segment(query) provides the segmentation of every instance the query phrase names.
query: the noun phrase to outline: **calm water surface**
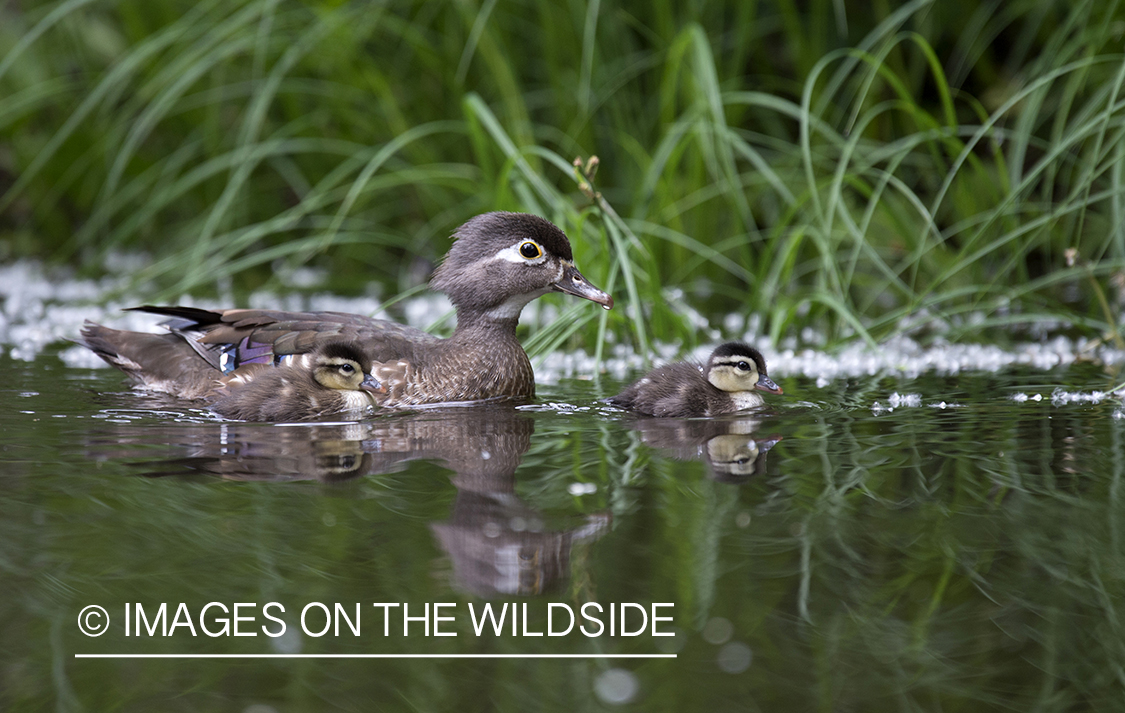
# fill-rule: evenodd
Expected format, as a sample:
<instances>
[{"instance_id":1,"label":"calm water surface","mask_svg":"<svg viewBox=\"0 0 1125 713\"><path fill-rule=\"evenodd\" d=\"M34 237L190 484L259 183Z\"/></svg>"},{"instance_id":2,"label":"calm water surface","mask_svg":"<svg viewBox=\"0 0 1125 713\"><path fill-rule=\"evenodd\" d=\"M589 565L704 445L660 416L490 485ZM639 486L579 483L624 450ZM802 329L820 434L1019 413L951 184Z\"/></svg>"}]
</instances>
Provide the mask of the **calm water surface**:
<instances>
[{"instance_id":1,"label":"calm water surface","mask_svg":"<svg viewBox=\"0 0 1125 713\"><path fill-rule=\"evenodd\" d=\"M807 379L778 379L786 393L771 412L722 420L642 421L597 403L620 384L571 381L543 388L533 408L473 407L382 417L359 423L300 425L221 423L189 404L131 393L115 371L69 369L48 353L32 363L0 359L0 638L0 710L126 711L531 710L787 711L1109 710L1125 701L1123 428L1120 400L1090 396L1116 382L1095 365L950 378L838 380L821 389ZM88 659L75 654L675 654L677 658ZM551 624L557 633L587 601L601 604L601 633L588 618L562 636L533 636ZM89 638L78 629L79 612L96 603L110 618L105 635ZM503 629L474 630L483 605L508 609ZM233 636L234 604L243 618ZM617 630L622 603L627 632Z\"/></svg>"}]
</instances>

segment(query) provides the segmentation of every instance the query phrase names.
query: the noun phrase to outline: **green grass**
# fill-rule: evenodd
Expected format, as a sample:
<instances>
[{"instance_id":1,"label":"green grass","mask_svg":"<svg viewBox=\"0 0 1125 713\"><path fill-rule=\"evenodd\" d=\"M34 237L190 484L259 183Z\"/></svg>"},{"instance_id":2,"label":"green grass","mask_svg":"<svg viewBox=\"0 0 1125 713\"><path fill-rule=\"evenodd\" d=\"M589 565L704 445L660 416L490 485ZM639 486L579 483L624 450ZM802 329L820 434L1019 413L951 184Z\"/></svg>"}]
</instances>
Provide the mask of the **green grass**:
<instances>
[{"instance_id":1,"label":"green grass","mask_svg":"<svg viewBox=\"0 0 1125 713\"><path fill-rule=\"evenodd\" d=\"M856 11L843 3L815 3L800 15L787 3L754 2L722 4L575 2L301 4L279 0L224 3L71 2L0 9L0 259L32 254L97 270L109 252L146 250L154 259L136 278L162 300L234 283L238 295L271 283L282 269L310 263L330 269L335 289L352 292L375 280L387 296L417 285L416 259L438 260L454 227L475 213L496 209L532 211L554 220L571 235L579 265L593 282L613 292L620 307L609 313L567 303L564 318L529 335L533 352L578 345L600 354L615 340L647 353L654 341L691 345L711 338L669 305L671 287L718 326L726 314L756 315L775 342L812 328L832 342L862 338L873 344L902 331L958 339L1005 338L992 328L1062 321L1089 335L1116 339L1125 273L1125 12L1120 2L911 3ZM585 170L590 156L599 157L596 179Z\"/></svg>"}]
</instances>

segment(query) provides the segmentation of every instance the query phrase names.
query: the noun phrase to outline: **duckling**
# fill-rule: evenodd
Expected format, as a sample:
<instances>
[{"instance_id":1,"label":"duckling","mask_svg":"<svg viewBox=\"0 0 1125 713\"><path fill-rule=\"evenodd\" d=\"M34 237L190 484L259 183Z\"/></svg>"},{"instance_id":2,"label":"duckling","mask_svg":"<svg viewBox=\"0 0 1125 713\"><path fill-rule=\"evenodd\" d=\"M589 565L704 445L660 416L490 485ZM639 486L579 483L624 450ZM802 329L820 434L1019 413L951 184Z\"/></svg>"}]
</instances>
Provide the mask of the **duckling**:
<instances>
[{"instance_id":1,"label":"duckling","mask_svg":"<svg viewBox=\"0 0 1125 713\"><path fill-rule=\"evenodd\" d=\"M679 460L701 460L708 465L714 479L721 482L740 482L765 471L766 453L784 438L778 434L765 434L760 431L763 421L757 413L726 415L714 418L636 418L628 426L641 434L642 442Z\"/></svg>"},{"instance_id":2,"label":"duckling","mask_svg":"<svg viewBox=\"0 0 1125 713\"><path fill-rule=\"evenodd\" d=\"M765 360L757 350L743 343L729 342L717 347L709 357L706 366L687 362L680 362L658 367L617 395L608 399L609 403L643 414L661 417L681 417L712 416L731 413L760 406L765 402L756 391L778 394L784 393L767 375Z\"/></svg>"},{"instance_id":3,"label":"duckling","mask_svg":"<svg viewBox=\"0 0 1125 713\"><path fill-rule=\"evenodd\" d=\"M190 399L209 398L216 380L252 363L275 367L331 341L351 341L372 358L371 371L387 391L379 405L389 407L502 398L524 400L534 397L535 383L531 365L515 334L522 307L535 298L556 290L612 308L612 297L590 284L575 266L570 243L564 233L548 221L529 214L493 212L470 219L455 232L453 246L431 279L431 287L448 295L457 312L457 326L452 336L444 340L417 329L364 316L333 312L295 312L249 309L208 310L189 307L142 306L133 309L171 318L163 323L171 333L155 335L115 330L87 322L80 342L128 375L138 387Z\"/></svg>"},{"instance_id":4,"label":"duckling","mask_svg":"<svg viewBox=\"0 0 1125 713\"><path fill-rule=\"evenodd\" d=\"M277 367L261 364L248 364L220 379L211 396L211 410L227 418L252 421L288 422L314 419L332 414L364 412L377 404L387 391L372 375L365 373L363 365L365 360L359 348L352 343L334 342L319 346L316 351Z\"/></svg>"}]
</instances>

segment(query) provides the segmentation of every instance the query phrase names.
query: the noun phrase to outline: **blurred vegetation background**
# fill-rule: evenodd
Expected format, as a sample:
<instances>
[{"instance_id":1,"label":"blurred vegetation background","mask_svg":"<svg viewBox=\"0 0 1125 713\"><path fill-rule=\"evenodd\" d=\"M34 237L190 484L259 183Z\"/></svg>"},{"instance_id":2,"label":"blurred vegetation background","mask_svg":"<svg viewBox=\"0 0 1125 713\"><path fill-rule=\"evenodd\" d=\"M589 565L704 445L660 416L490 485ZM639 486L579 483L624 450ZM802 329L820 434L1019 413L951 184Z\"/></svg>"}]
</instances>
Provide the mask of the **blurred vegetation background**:
<instances>
[{"instance_id":1,"label":"blurred vegetation background","mask_svg":"<svg viewBox=\"0 0 1125 713\"><path fill-rule=\"evenodd\" d=\"M1065 325L1116 341L1125 270L1125 8L1117 1L874 2L862 8L838 0L717 2L669 0L408 0L369 2L67 0L48 3L11 1L0 6L0 261L31 255L99 272L109 256L141 252L152 257L134 276L157 300L189 293L246 295L305 265L321 269L334 292L390 295L422 285L455 227L475 213L498 209L536 212L557 222L572 237L579 266L594 283L613 292L621 307L609 313L560 300L563 319L533 329L536 351L568 344L598 351L615 340L647 352L653 340L689 345L715 337L706 327L821 343L894 336L1004 339L992 326Z\"/></svg>"}]
</instances>

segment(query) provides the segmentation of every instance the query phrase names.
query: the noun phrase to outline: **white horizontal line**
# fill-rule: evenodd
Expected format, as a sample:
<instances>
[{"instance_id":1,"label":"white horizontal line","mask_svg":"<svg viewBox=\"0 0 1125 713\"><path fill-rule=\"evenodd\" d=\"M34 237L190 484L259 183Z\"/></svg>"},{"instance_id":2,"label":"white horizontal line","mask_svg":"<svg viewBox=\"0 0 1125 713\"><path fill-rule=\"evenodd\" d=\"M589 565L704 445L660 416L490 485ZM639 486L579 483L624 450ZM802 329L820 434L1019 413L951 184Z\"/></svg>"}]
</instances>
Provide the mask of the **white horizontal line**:
<instances>
[{"instance_id":1,"label":"white horizontal line","mask_svg":"<svg viewBox=\"0 0 1125 713\"><path fill-rule=\"evenodd\" d=\"M294 659L336 658L343 659L514 659L522 658L537 659L610 659L677 658L677 654L650 653L646 654L332 654L328 653L320 654L223 654L74 654L74 658L107 659Z\"/></svg>"}]
</instances>

